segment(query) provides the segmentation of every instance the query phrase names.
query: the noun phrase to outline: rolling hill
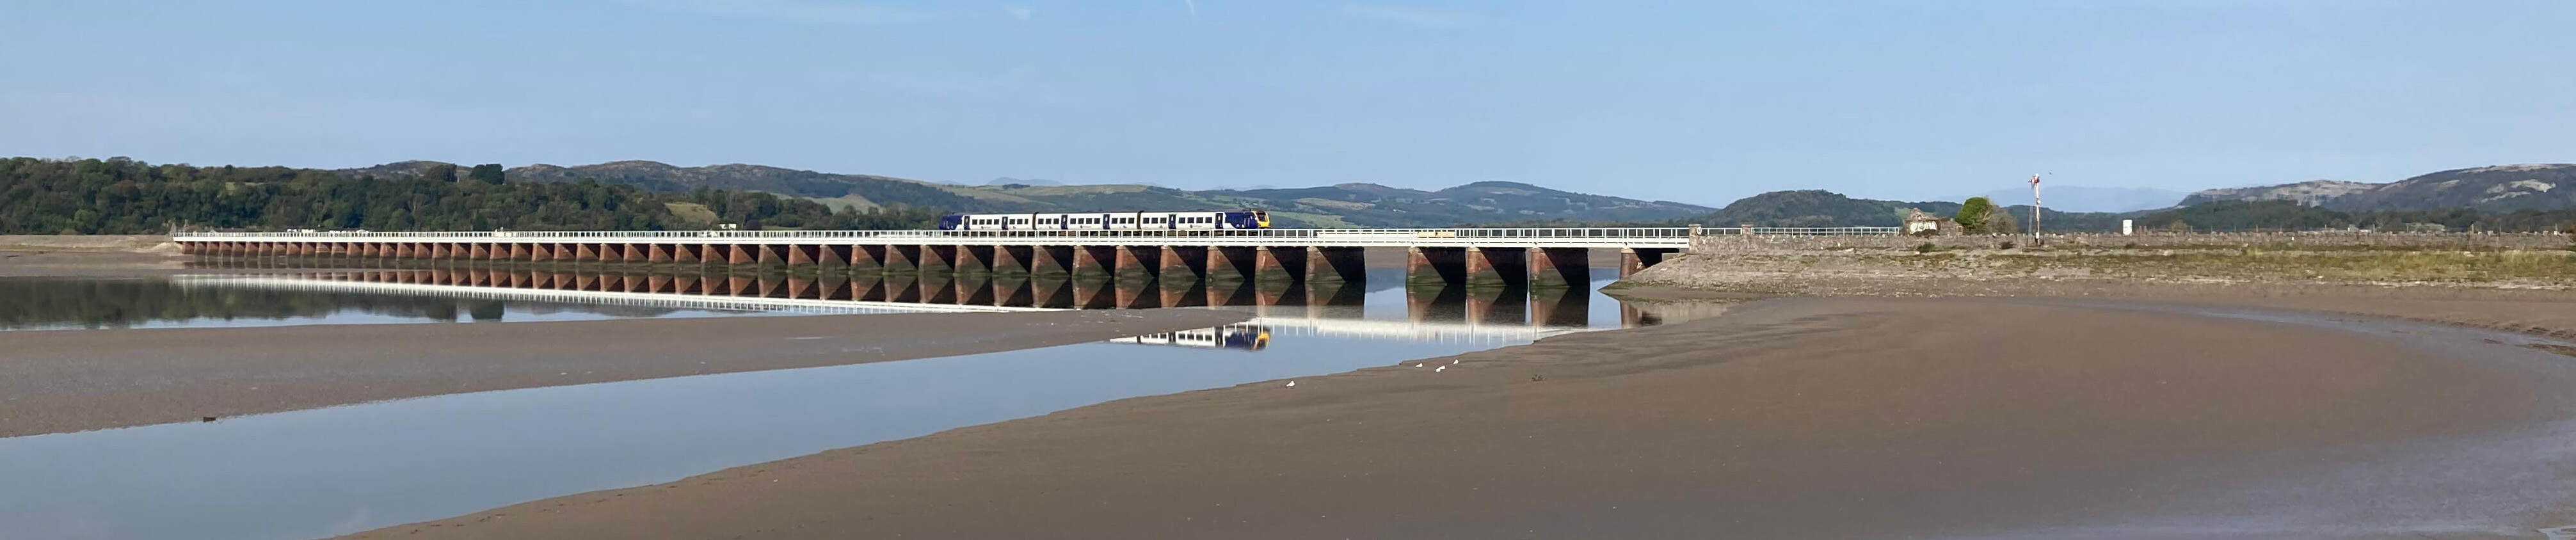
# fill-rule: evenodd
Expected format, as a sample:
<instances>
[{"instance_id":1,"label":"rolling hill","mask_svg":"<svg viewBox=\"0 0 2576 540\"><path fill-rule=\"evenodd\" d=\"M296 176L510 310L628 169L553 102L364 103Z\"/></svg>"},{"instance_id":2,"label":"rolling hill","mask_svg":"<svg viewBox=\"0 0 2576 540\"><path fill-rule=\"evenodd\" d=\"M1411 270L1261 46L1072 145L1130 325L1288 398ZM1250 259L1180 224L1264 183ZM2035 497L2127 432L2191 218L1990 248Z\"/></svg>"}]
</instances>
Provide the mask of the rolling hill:
<instances>
[{"instance_id":1,"label":"rolling hill","mask_svg":"<svg viewBox=\"0 0 2576 540\"><path fill-rule=\"evenodd\" d=\"M1105 211L1145 209L1267 209L1282 227L1435 227L1524 220L1626 221L1664 220L1711 213L1713 208L1665 201L1649 201L1569 192L1520 183L1488 181L1429 191L1356 183L1305 188L1220 190L1187 190L1135 184L1061 185L1043 181L1023 182L1004 181L978 186L943 184L882 176L827 173L743 164L683 167L648 161L623 161L581 166L532 165L507 169L508 179L541 182L575 182L585 179L661 192L686 192L700 187L759 191L809 199L835 206L864 208L899 206L965 212ZM408 177L444 162L408 161L337 172L350 176Z\"/></svg>"},{"instance_id":2,"label":"rolling hill","mask_svg":"<svg viewBox=\"0 0 2576 540\"><path fill-rule=\"evenodd\" d=\"M2073 212L2126 212L2170 208L2188 195L2184 192L2150 188L2067 186L2048 186L2044 194L2048 208ZM2027 188L2009 188L1990 191L1981 195L2000 203L2027 202L2032 195ZM1956 197L1962 201L1967 197Z\"/></svg>"},{"instance_id":3,"label":"rolling hill","mask_svg":"<svg viewBox=\"0 0 2576 540\"><path fill-rule=\"evenodd\" d=\"M2206 190L2194 193L2183 202L2187 205L2217 201L2253 201L2284 200L2341 211L2365 211L2471 209L2486 212L2503 212L2576 208L2576 164L2520 164L2448 170L2421 175L2389 184L2325 180L2270 186Z\"/></svg>"}]
</instances>

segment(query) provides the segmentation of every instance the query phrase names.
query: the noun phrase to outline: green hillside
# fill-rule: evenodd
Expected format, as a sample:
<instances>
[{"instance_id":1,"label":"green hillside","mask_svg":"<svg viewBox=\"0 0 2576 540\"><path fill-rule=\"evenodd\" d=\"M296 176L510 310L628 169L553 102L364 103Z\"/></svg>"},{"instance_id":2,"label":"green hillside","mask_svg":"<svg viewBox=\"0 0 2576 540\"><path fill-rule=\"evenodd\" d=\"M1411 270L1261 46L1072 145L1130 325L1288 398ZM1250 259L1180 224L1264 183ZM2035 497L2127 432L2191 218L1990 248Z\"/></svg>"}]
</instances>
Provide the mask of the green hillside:
<instances>
[{"instance_id":1,"label":"green hillside","mask_svg":"<svg viewBox=\"0 0 2576 540\"><path fill-rule=\"evenodd\" d=\"M71 160L12 158L0 161L0 234L152 234L178 229L277 230L293 228L403 231L556 230L683 230L708 228L711 220L754 228L917 228L935 223L936 213L920 210L836 211L810 201L751 191L700 188L686 193L655 193L634 187L589 181L563 182L500 181L498 164L464 169L443 163L354 175L325 170L278 167L199 167L181 164L155 165L123 158Z\"/></svg>"},{"instance_id":2,"label":"green hillside","mask_svg":"<svg viewBox=\"0 0 2576 540\"><path fill-rule=\"evenodd\" d=\"M1426 191L1357 183L1297 189L1187 190L1133 184L1071 185L998 181L992 185L962 186L869 175L837 174L740 164L685 168L643 160L576 166L533 165L508 169L505 176L512 181L563 183L587 179L656 192L683 192L704 188L759 191L807 199L837 207L864 208L890 207L923 208L951 212L1056 212L1143 210L1223 210L1254 208L1272 211L1278 227L1447 227L1461 224L1527 220L1663 220L1710 213L1712 208L1662 201L1648 201L1569 192L1510 182L1478 182L1435 191ZM426 167L453 165L424 161L409 161L338 172L352 176L417 174Z\"/></svg>"}]
</instances>

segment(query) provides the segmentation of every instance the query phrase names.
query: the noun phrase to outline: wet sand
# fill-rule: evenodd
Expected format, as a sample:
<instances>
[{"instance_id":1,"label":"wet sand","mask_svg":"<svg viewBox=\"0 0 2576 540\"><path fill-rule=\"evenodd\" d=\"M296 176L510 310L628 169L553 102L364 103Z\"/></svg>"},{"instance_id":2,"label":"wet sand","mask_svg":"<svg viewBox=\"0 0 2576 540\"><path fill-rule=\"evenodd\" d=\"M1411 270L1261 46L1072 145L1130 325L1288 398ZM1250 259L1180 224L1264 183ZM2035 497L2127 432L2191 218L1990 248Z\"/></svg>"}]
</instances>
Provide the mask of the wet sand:
<instances>
[{"instance_id":1,"label":"wet sand","mask_svg":"<svg viewBox=\"0 0 2576 540\"><path fill-rule=\"evenodd\" d=\"M0 277L128 276L165 275L182 271L188 258L175 255L149 252L15 249L0 249Z\"/></svg>"},{"instance_id":2,"label":"wet sand","mask_svg":"<svg viewBox=\"0 0 2576 540\"><path fill-rule=\"evenodd\" d=\"M1771 538L2528 538L2576 497L2567 451L2565 428L2569 358L2495 339L2522 336L2327 317L2234 318L2167 304L2096 305L2044 299L1850 299L1769 300L1728 308L1725 316L1645 329L1556 336L1536 344L1429 360L1450 370L1399 366L1113 402L1048 415L720 471L671 483L554 498L444 520L361 533L352 538Z\"/></svg>"},{"instance_id":3,"label":"wet sand","mask_svg":"<svg viewBox=\"0 0 2576 540\"><path fill-rule=\"evenodd\" d=\"M195 328L0 332L0 437L186 421L428 395L933 357L1098 341L1141 334L1216 326L1244 320L1244 314L1207 310L1139 310L1135 311L794 316L447 324L324 325L246 328Z\"/></svg>"}]
</instances>

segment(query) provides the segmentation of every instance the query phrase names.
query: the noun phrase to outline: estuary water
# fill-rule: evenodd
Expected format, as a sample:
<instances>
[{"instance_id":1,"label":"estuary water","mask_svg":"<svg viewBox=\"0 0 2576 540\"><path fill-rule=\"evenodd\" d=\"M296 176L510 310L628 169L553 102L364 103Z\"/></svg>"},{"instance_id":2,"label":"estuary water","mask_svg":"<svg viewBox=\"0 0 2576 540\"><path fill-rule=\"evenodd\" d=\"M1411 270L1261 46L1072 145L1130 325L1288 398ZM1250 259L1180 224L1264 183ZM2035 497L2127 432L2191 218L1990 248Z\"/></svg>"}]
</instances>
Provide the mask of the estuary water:
<instances>
[{"instance_id":1,"label":"estuary water","mask_svg":"<svg viewBox=\"0 0 2576 540\"><path fill-rule=\"evenodd\" d=\"M635 317L696 317L1180 306L1248 311L1256 318L1239 325L1094 343L927 359L445 395L179 424L0 438L0 539L172 538L223 539L316 538L448 516L553 496L662 482L732 467L1036 415L1112 400L1343 371L1529 342L1551 334L1635 326L1703 315L1707 308L1624 304L1591 288L1539 290L1405 287L1399 271L1377 271L1367 281L1265 288L1255 284L1080 283L945 276L870 277L555 275L479 270L365 270L104 280L0 280L0 326L13 331L151 331L155 328L311 324L483 324Z\"/></svg>"}]
</instances>

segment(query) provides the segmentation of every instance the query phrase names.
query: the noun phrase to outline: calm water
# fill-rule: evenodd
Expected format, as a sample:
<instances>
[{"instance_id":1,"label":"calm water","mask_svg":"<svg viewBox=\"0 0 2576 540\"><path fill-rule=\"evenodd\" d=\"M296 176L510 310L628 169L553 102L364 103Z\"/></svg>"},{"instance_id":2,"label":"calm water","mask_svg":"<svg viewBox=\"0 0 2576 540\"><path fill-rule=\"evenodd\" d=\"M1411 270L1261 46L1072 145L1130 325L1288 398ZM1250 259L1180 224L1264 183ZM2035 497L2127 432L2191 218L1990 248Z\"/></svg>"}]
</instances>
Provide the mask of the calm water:
<instances>
[{"instance_id":1,"label":"calm water","mask_svg":"<svg viewBox=\"0 0 2576 540\"><path fill-rule=\"evenodd\" d=\"M1050 302L1083 305L1198 305L1255 312L1260 317L1229 331L1266 333L1266 343L1161 337L929 359L449 395L224 419L0 440L0 539L157 538L228 539L314 538L455 515L553 496L662 482L730 467L1046 413L1111 400L1327 373L1522 343L1548 334L1646 324L1690 315L1622 304L1591 291L1427 290L1402 288L1393 274L1374 274L1369 283L1290 291L1228 286L1115 286L912 278L892 284L831 282L847 295L837 301L815 280L725 278L726 286L685 291L645 277L634 286L576 275L551 290L526 280L439 276L450 284L369 273L323 273L306 276L195 277L147 280L0 280L0 323L21 330L347 323L442 323L613 318L1045 308ZM898 290L868 302L870 288Z\"/></svg>"}]
</instances>

